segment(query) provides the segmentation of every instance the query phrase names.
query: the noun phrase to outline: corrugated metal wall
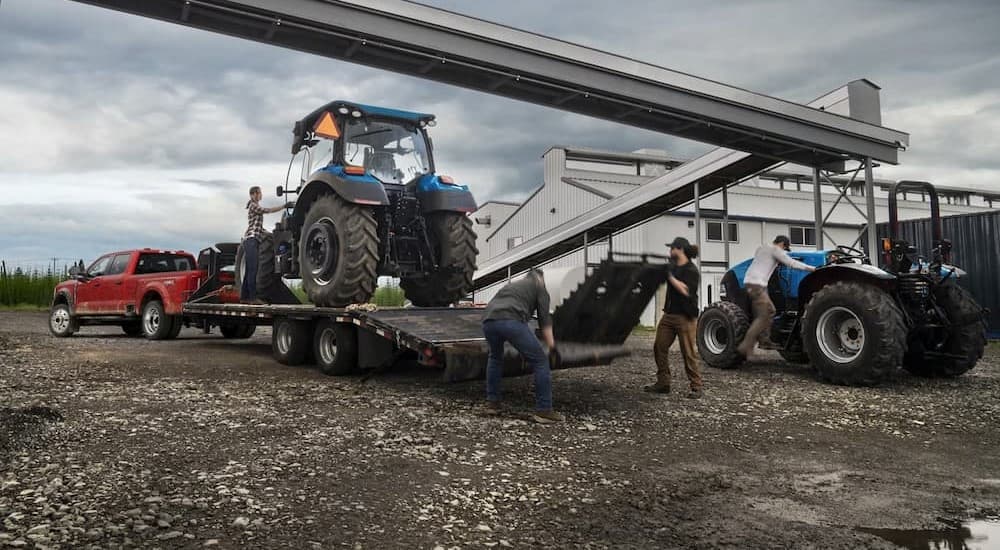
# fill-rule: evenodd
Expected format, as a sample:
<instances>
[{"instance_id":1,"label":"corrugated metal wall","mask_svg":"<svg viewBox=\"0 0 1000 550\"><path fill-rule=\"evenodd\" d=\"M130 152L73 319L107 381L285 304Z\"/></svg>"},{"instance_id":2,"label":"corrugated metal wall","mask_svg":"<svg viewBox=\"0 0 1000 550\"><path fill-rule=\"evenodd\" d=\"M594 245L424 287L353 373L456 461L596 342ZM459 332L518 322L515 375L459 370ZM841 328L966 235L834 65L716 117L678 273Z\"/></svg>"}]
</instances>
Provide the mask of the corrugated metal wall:
<instances>
[{"instance_id":1,"label":"corrugated metal wall","mask_svg":"<svg viewBox=\"0 0 1000 550\"><path fill-rule=\"evenodd\" d=\"M951 216L942 218L944 238L952 240L952 263L966 271L968 275L960 280L960 284L968 289L982 306L990 309L989 330L993 338L1000 337L1000 275L1000 210L982 213ZM900 221L900 237L914 244L922 254L929 256L931 248L931 225L929 219ZM888 236L888 224L878 224L878 233L880 238Z\"/></svg>"}]
</instances>

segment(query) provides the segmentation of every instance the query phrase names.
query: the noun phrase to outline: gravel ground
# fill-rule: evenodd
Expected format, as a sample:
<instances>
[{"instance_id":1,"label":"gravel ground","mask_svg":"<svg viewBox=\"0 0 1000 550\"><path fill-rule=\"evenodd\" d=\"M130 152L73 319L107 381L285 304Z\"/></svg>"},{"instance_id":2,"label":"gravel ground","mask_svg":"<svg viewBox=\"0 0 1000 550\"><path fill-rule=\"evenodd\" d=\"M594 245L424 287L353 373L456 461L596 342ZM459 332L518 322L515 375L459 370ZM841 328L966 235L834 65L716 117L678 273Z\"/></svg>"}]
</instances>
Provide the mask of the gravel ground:
<instances>
[{"instance_id":1,"label":"gravel ground","mask_svg":"<svg viewBox=\"0 0 1000 550\"><path fill-rule=\"evenodd\" d=\"M634 338L635 355L606 367L557 372L554 376L556 406L570 418L565 424L539 427L522 420L532 401L528 378L504 380L509 410L499 418L479 416L482 383L442 385L435 371L405 365L370 379L325 377L314 369L284 367L271 360L268 330L242 343L185 330L176 342L153 342L123 337L116 328L87 329L71 339L57 340L46 333L44 314L0 312L0 547L180 547L337 548L577 547L590 548L895 548L889 541L858 529L937 529L952 522L1000 515L1000 362L995 347L974 372L954 380L925 380L902 375L892 384L869 390L819 384L807 369L766 354L739 371L707 371L704 400L641 393L654 370L649 337Z\"/></svg>"}]
</instances>

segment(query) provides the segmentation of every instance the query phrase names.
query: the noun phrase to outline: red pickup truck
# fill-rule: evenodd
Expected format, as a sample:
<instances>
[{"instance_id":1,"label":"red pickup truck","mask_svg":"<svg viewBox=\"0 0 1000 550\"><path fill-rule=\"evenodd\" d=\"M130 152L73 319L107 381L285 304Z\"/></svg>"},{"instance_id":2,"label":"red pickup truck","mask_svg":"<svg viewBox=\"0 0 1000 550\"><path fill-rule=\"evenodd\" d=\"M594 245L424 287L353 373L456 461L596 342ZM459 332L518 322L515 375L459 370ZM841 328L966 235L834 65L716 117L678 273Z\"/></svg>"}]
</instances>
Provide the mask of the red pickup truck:
<instances>
[{"instance_id":1,"label":"red pickup truck","mask_svg":"<svg viewBox=\"0 0 1000 550\"><path fill-rule=\"evenodd\" d=\"M184 303L206 278L206 272L198 269L194 256L186 252L147 249L109 253L100 257L83 272L75 268L70 272L74 279L63 282L55 288L49 320L50 331L57 337L71 336L83 325L119 325L128 336L142 335L150 339L170 339L176 337L183 326L182 309Z\"/></svg>"}]
</instances>

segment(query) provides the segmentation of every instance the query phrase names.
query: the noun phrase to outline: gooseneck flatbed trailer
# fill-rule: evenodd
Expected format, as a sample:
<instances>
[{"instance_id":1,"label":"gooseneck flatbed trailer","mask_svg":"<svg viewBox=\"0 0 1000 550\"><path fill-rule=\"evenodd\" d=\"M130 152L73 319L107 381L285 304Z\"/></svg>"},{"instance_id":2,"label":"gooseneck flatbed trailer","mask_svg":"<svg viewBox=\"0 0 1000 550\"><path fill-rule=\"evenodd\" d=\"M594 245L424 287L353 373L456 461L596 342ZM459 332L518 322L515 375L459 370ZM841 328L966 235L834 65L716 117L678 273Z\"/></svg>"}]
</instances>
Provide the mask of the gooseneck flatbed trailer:
<instances>
[{"instance_id":1,"label":"gooseneck flatbed trailer","mask_svg":"<svg viewBox=\"0 0 1000 550\"><path fill-rule=\"evenodd\" d=\"M302 303L283 285L276 285L285 291L270 294L275 303L263 305L238 303L235 289L227 283L235 245L218 245L201 252L198 265L209 272L207 280L182 307L186 322L207 332L217 327L228 338L248 338L258 326L272 326L272 353L278 362L288 365L316 364L327 375L347 375L390 366L401 360L412 360L423 366L442 368L445 382L484 378L488 350L481 328L483 307L417 308L380 308L367 304L337 308L319 307ZM549 355L553 369L603 365L629 353L624 343L655 291L666 278L666 264L647 257L622 257L626 260L609 259L600 264L553 313L557 350ZM528 374L532 371L512 348L505 351L504 376Z\"/></svg>"}]
</instances>

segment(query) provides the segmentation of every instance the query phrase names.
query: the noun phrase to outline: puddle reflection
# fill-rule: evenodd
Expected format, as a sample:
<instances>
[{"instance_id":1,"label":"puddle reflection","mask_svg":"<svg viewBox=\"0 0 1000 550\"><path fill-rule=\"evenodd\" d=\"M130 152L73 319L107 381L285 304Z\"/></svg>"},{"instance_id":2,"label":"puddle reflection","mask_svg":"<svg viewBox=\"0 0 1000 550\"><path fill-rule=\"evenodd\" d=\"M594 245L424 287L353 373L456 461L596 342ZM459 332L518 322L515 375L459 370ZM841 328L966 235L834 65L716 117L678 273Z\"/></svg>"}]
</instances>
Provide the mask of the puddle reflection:
<instances>
[{"instance_id":1,"label":"puddle reflection","mask_svg":"<svg viewBox=\"0 0 1000 550\"><path fill-rule=\"evenodd\" d=\"M909 550L1000 550L1000 520L991 519L970 521L959 526L937 530L914 530L870 528L858 528L859 531L877 536Z\"/></svg>"}]
</instances>

